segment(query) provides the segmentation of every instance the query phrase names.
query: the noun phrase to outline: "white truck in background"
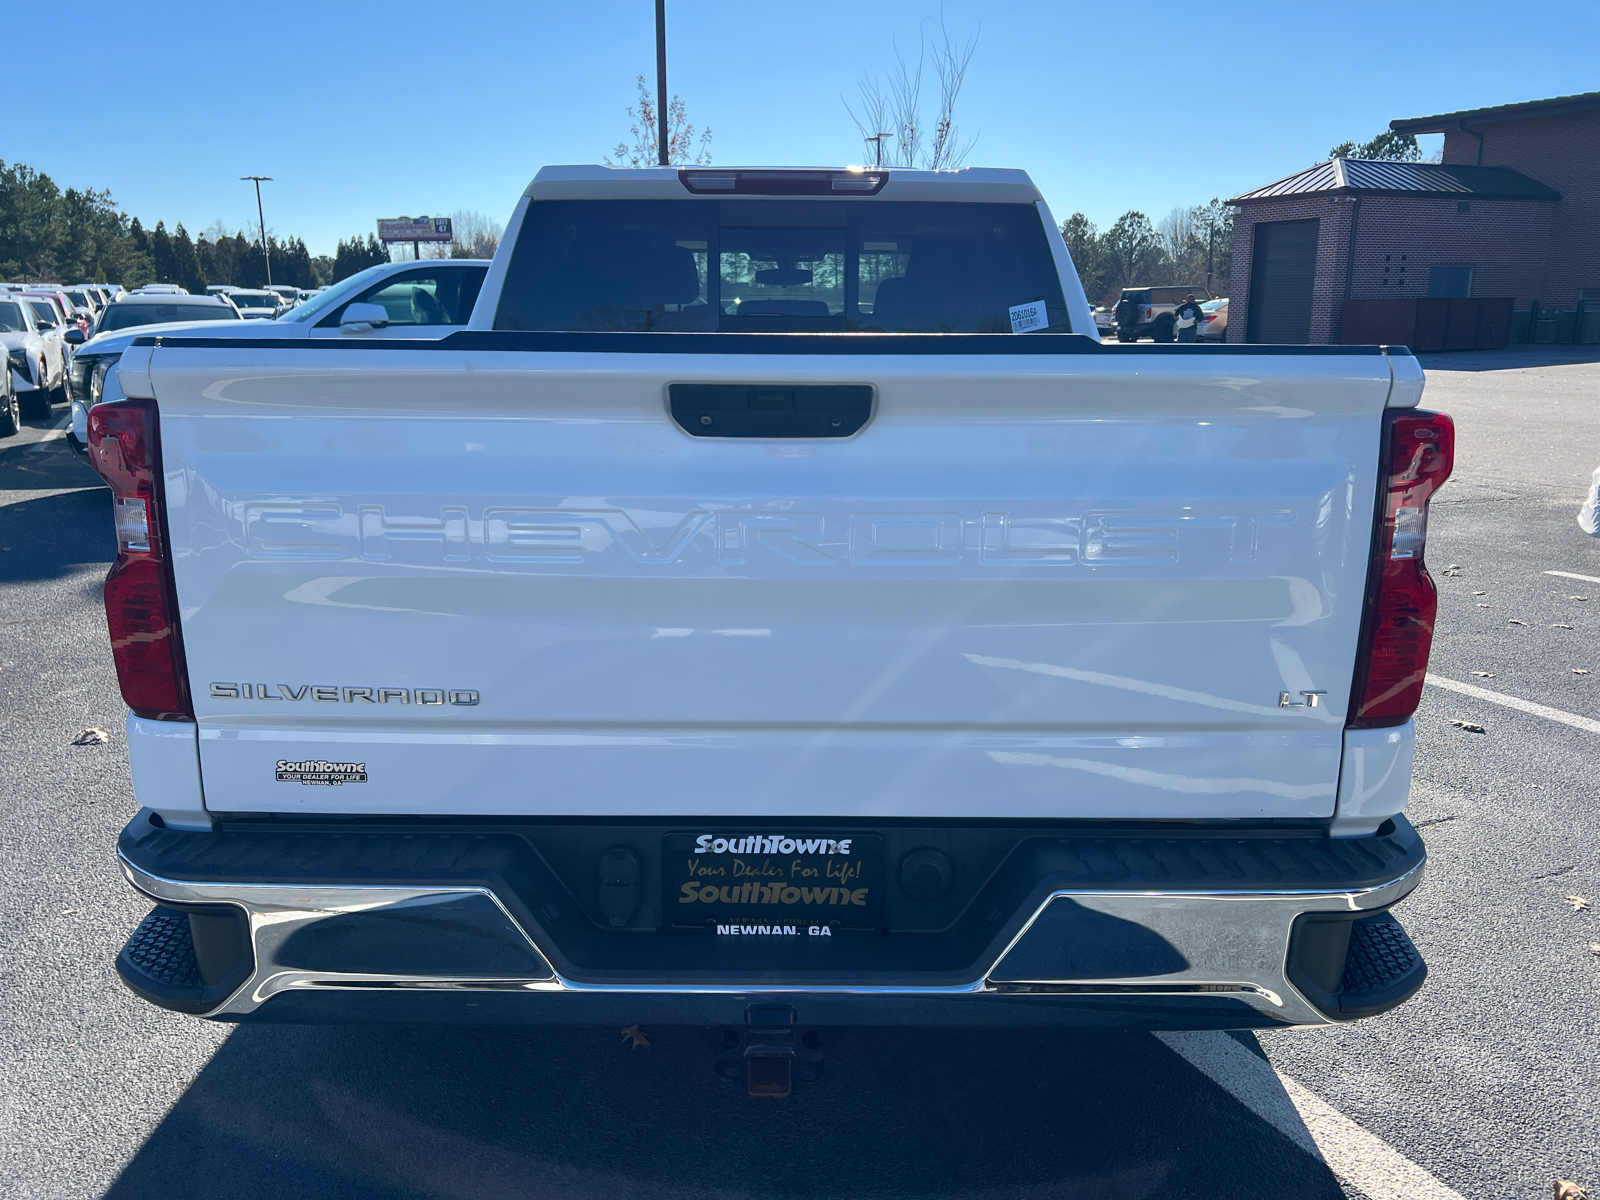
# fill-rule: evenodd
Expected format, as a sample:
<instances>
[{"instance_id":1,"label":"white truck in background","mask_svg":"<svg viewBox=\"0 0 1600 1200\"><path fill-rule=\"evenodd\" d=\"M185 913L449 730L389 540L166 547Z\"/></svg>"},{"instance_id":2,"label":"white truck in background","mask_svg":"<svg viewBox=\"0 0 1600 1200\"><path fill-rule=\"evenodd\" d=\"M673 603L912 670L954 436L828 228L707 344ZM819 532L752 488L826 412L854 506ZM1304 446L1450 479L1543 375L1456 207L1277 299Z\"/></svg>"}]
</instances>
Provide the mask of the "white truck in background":
<instances>
[{"instance_id":1,"label":"white truck in background","mask_svg":"<svg viewBox=\"0 0 1600 1200\"><path fill-rule=\"evenodd\" d=\"M1319 1024L1383 1012L1416 992L1426 968L1389 910L1419 882L1425 851L1403 815L1435 602L1423 561L1428 497L1450 473L1453 426L1419 407L1423 373L1404 347L1102 346L1052 216L1023 172L559 168L541 170L517 207L466 330L439 339L231 337L197 329L135 340L116 365L123 398L89 412L90 460L113 487L120 551L105 596L140 812L119 841L124 873L156 906L117 959L123 979L154 1003L216 1019L687 1023L732 1026L752 1093L786 1092L804 1026L950 1022L1204 1029Z\"/></svg>"}]
</instances>

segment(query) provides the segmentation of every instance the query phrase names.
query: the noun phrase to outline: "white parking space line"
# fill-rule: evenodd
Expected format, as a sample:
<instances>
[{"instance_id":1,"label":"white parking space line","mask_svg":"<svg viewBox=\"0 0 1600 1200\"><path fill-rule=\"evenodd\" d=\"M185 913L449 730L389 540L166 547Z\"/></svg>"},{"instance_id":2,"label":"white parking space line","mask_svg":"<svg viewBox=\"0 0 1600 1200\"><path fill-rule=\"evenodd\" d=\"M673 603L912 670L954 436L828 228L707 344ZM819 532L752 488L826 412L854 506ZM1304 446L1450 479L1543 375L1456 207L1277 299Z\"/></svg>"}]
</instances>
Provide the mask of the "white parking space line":
<instances>
[{"instance_id":1,"label":"white parking space line","mask_svg":"<svg viewBox=\"0 0 1600 1200\"><path fill-rule=\"evenodd\" d=\"M28 451L32 453L42 453L52 449L52 443L58 440L64 439L69 431L71 415L69 411L63 415L46 431L28 445Z\"/></svg>"},{"instance_id":2,"label":"white parking space line","mask_svg":"<svg viewBox=\"0 0 1600 1200\"><path fill-rule=\"evenodd\" d=\"M1426 677L1427 684L1453 691L1495 704L1555 721L1592 733L1600 734L1600 721L1581 716L1433 674L1429 673Z\"/></svg>"},{"instance_id":3,"label":"white parking space line","mask_svg":"<svg viewBox=\"0 0 1600 1200\"><path fill-rule=\"evenodd\" d=\"M1224 1032L1177 1032L1155 1034L1157 1038L1307 1153L1324 1162L1341 1183L1359 1190L1371 1200L1463 1200L1460 1194L1296 1082L1278 1073L1269 1063Z\"/></svg>"},{"instance_id":4,"label":"white parking space line","mask_svg":"<svg viewBox=\"0 0 1600 1200\"><path fill-rule=\"evenodd\" d=\"M1548 575L1600 584L1600 577L1586 575L1570 572L1555 570L1548 570L1543 573Z\"/></svg>"}]
</instances>

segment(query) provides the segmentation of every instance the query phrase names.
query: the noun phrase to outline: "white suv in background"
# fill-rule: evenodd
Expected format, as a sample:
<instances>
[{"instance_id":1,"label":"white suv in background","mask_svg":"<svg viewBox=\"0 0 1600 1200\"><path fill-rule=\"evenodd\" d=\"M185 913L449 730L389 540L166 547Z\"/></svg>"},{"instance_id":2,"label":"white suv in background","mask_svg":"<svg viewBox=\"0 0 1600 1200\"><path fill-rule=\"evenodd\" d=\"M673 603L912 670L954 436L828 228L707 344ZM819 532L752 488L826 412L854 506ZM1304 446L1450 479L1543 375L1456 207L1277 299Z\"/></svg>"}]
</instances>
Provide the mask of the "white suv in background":
<instances>
[{"instance_id":1,"label":"white suv in background","mask_svg":"<svg viewBox=\"0 0 1600 1200\"><path fill-rule=\"evenodd\" d=\"M62 331L55 308L47 302L16 293L0 294L0 346L4 346L23 417L47 417L54 401L66 386L66 358Z\"/></svg>"}]
</instances>

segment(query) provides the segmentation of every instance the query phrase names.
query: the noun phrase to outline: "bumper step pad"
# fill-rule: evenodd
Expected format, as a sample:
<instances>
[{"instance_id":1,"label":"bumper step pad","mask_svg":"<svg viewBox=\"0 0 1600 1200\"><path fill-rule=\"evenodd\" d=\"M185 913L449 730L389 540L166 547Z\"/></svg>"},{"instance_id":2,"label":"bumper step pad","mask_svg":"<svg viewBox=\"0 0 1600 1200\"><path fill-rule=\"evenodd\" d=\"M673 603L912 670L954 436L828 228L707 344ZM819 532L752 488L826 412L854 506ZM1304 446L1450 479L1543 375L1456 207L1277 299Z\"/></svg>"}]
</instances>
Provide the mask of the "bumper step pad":
<instances>
[{"instance_id":1,"label":"bumper step pad","mask_svg":"<svg viewBox=\"0 0 1600 1200\"><path fill-rule=\"evenodd\" d=\"M1287 976L1305 998L1332 1021L1346 1021L1381 1014L1406 1001L1420 989L1428 973L1425 963L1398 920L1387 909L1358 917L1337 913L1308 914L1298 920L1290 942Z\"/></svg>"},{"instance_id":2,"label":"bumper step pad","mask_svg":"<svg viewBox=\"0 0 1600 1200\"><path fill-rule=\"evenodd\" d=\"M1420 954L1400 923L1387 911L1352 922L1349 945L1339 995L1339 1015L1347 1019L1374 1015L1395 1007L1415 994L1425 980L1427 969Z\"/></svg>"},{"instance_id":3,"label":"bumper step pad","mask_svg":"<svg viewBox=\"0 0 1600 1200\"><path fill-rule=\"evenodd\" d=\"M148 914L130 937L119 956L128 964L124 976L131 972L142 978L165 988L180 990L199 989L202 985L187 913L156 907Z\"/></svg>"},{"instance_id":4,"label":"bumper step pad","mask_svg":"<svg viewBox=\"0 0 1600 1200\"><path fill-rule=\"evenodd\" d=\"M118 975L132 991L155 1004L181 1012L202 1013L211 1010L231 995L251 974L255 965L244 912L234 906L194 906L186 910L159 905L145 917L116 957Z\"/></svg>"}]
</instances>

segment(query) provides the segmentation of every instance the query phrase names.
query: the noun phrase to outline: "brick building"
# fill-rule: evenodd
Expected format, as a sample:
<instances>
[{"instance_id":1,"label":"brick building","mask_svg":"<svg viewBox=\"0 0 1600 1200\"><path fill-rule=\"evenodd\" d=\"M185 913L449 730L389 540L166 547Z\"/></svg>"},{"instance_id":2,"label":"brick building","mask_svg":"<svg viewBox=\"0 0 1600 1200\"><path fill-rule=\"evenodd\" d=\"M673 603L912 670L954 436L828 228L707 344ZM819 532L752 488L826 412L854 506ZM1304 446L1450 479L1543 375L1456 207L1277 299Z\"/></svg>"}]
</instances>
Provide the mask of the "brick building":
<instances>
[{"instance_id":1,"label":"brick building","mask_svg":"<svg viewBox=\"0 0 1600 1200\"><path fill-rule=\"evenodd\" d=\"M1597 93L1391 122L1394 131L1446 135L1441 164L1334 159L1236 197L1229 341L1340 342L1347 300L1398 300L1416 297L1508 297L1527 328L1527 311L1536 307L1547 319L1551 337L1573 338L1579 302L1600 310L1600 98Z\"/></svg>"},{"instance_id":2,"label":"brick building","mask_svg":"<svg viewBox=\"0 0 1600 1200\"><path fill-rule=\"evenodd\" d=\"M1443 164L1504 166L1527 174L1561 193L1561 201L1553 207L1541 285L1530 295L1548 308L1573 309L1586 289L1600 288L1600 92L1390 122L1395 132L1444 134ZM1529 294L1519 294L1519 302L1525 304Z\"/></svg>"}]
</instances>

